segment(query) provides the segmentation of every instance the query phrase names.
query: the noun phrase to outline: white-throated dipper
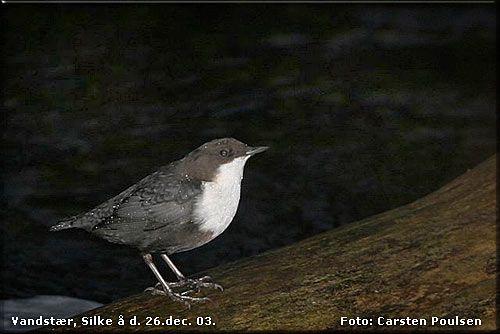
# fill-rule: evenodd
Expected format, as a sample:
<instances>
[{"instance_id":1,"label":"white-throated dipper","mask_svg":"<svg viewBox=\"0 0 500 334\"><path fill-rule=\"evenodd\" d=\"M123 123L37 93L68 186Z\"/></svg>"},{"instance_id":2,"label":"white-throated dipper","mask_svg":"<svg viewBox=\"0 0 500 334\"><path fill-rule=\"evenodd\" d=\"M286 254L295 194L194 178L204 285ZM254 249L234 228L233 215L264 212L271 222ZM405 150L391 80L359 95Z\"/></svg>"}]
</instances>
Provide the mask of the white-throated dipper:
<instances>
[{"instance_id":1,"label":"white-throated dipper","mask_svg":"<svg viewBox=\"0 0 500 334\"><path fill-rule=\"evenodd\" d=\"M218 236L228 227L236 213L240 197L240 188L245 164L249 157L266 150L266 146L252 147L232 138L214 139L202 145L181 159L162 167L114 197L87 212L63 220L51 227L50 232L73 228L83 229L110 242L128 245L137 248L159 282L156 286L145 290L157 295L166 295L189 306L189 302L202 302L210 299L204 297L196 297L188 295L202 287L222 289L207 276L196 279L186 278L169 259L168 255L186 251L202 246ZM178 278L178 282L166 282L153 262L151 253L159 253ZM178 292L173 289L188 287L186 291Z\"/></svg>"}]
</instances>

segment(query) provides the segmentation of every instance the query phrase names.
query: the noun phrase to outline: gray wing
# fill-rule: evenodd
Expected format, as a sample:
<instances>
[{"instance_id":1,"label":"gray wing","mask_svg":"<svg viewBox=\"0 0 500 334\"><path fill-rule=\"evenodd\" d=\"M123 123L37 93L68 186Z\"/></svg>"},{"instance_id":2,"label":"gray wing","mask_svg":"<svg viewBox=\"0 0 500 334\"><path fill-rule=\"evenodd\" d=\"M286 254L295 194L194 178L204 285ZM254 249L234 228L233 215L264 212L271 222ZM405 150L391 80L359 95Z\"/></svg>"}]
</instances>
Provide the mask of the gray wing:
<instances>
[{"instance_id":1,"label":"gray wing","mask_svg":"<svg viewBox=\"0 0 500 334\"><path fill-rule=\"evenodd\" d=\"M115 224L124 221L129 221L142 225L142 230L147 231L159 229L171 224L175 224L188 222L191 218L193 202L191 199L201 193L200 183L186 180L180 181L166 178L162 179L165 175L161 175L154 185L137 189L136 191L117 207L109 224Z\"/></svg>"},{"instance_id":2,"label":"gray wing","mask_svg":"<svg viewBox=\"0 0 500 334\"><path fill-rule=\"evenodd\" d=\"M137 228L144 231L156 230L172 224L183 223L190 220L193 203L191 199L201 193L201 182L184 179L180 180L167 172L158 171L139 183L135 189L118 203L114 205L113 213L92 229L95 230L106 226L112 229L120 229L120 225L124 225L133 224Z\"/></svg>"},{"instance_id":3,"label":"gray wing","mask_svg":"<svg viewBox=\"0 0 500 334\"><path fill-rule=\"evenodd\" d=\"M50 228L51 232L69 228L81 228L91 232L105 227L119 230L120 225L129 225L133 224L135 228L139 227L145 230L152 230L163 227L170 223L181 222L187 219L192 205L190 199L201 193L201 182L186 179L180 180L173 172L176 163L172 163L139 181L116 196L87 212L64 219ZM122 226L126 228L131 226Z\"/></svg>"}]
</instances>

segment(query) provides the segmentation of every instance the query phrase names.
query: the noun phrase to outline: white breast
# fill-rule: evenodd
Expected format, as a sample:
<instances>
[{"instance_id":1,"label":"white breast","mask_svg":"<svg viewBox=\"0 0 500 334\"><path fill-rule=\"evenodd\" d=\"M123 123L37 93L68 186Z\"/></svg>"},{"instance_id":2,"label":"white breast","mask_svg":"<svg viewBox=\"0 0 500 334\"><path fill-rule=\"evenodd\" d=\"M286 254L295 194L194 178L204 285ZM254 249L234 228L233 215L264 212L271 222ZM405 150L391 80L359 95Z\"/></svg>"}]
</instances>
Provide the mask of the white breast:
<instances>
[{"instance_id":1,"label":"white breast","mask_svg":"<svg viewBox=\"0 0 500 334\"><path fill-rule=\"evenodd\" d=\"M213 182L204 182L202 195L195 206L194 214L201 230L207 232L211 232L214 238L223 232L231 222L235 215L239 204L241 182L243 175L244 166L249 156L246 156L235 159L229 163L220 166L217 173L217 176Z\"/></svg>"}]
</instances>

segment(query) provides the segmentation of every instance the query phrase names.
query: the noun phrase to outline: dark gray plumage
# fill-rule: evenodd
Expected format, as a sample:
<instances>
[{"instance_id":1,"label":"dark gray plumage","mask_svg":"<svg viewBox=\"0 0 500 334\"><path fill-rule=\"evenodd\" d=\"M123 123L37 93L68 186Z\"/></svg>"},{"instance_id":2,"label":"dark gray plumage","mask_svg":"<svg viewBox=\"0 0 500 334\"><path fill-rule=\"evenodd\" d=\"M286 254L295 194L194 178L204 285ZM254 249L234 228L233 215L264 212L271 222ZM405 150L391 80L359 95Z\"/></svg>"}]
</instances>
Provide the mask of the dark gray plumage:
<instances>
[{"instance_id":1,"label":"dark gray plumage","mask_svg":"<svg viewBox=\"0 0 500 334\"><path fill-rule=\"evenodd\" d=\"M229 224L234 216L239 202L240 186L244 165L247 159L254 154L264 151L267 147L251 147L232 138L215 139L199 147L182 159L165 166L131 186L116 196L87 212L63 220L51 227L49 231L57 231L70 228L80 228L111 242L123 244L137 248L143 255L145 261L159 280L159 286L150 289L153 293L168 295L175 300L187 303L191 301L203 301L207 298L190 297L185 291L183 294L174 292L172 288L189 286L193 290L198 290L202 287L223 288L217 284L209 282L207 277L195 280L185 278L169 259L167 255L196 248L208 242L220 234ZM165 282L154 265L150 253L161 253L163 258L178 277L179 282L171 283Z\"/></svg>"},{"instance_id":2,"label":"dark gray plumage","mask_svg":"<svg viewBox=\"0 0 500 334\"><path fill-rule=\"evenodd\" d=\"M179 174L178 166L179 161L163 167L130 187L118 195L103 203L88 212L66 219L51 227L51 231L56 231L68 228L80 228L88 231L111 242L129 245L145 252L158 252L171 254L181 251L189 250L198 246L198 242L188 242L182 237L184 233L193 233L196 226L190 226L192 221L193 199L201 193L201 180L191 180ZM158 230L170 238L164 239L158 236ZM196 236L192 235L190 239L197 240ZM185 240L176 240L180 238Z\"/></svg>"}]
</instances>

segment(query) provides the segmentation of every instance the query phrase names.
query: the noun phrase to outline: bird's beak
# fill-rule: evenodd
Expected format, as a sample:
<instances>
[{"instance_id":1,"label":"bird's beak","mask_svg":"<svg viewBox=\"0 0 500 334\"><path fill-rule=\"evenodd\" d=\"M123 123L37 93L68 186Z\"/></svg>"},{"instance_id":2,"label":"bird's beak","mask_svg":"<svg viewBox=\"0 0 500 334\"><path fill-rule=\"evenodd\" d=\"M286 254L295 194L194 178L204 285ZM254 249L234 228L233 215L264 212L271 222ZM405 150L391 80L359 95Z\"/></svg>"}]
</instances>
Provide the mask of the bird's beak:
<instances>
[{"instance_id":1,"label":"bird's beak","mask_svg":"<svg viewBox=\"0 0 500 334\"><path fill-rule=\"evenodd\" d=\"M260 146L258 147L248 147L246 154L247 155L252 156L252 155L266 151L269 147L267 146Z\"/></svg>"}]
</instances>

